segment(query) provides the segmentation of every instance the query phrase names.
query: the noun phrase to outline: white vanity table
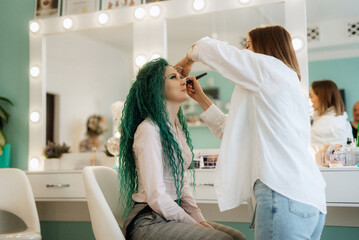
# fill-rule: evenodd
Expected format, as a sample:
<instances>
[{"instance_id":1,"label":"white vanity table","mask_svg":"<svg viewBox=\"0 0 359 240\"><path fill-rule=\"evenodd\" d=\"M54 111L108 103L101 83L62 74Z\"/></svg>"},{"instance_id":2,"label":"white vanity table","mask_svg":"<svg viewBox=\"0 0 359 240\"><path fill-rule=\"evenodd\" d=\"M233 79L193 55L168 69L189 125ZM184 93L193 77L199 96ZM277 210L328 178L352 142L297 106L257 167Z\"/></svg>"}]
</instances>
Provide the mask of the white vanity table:
<instances>
[{"instance_id":1,"label":"white vanity table","mask_svg":"<svg viewBox=\"0 0 359 240\"><path fill-rule=\"evenodd\" d=\"M58 171L48 172L43 171L35 172L27 172L37 204L40 220L55 221L90 221L87 205L82 175L82 171L79 170ZM327 184L326 190L328 210L326 225L347 226L352 226L359 227L359 184L355 184L359 179L359 168L322 168L321 171ZM195 197L206 218L213 221L242 222L250 222L247 212L247 208L246 204L241 205L240 207L226 212L220 213L218 208L215 191L213 186L214 182L214 169L196 169L196 184Z\"/></svg>"}]
</instances>

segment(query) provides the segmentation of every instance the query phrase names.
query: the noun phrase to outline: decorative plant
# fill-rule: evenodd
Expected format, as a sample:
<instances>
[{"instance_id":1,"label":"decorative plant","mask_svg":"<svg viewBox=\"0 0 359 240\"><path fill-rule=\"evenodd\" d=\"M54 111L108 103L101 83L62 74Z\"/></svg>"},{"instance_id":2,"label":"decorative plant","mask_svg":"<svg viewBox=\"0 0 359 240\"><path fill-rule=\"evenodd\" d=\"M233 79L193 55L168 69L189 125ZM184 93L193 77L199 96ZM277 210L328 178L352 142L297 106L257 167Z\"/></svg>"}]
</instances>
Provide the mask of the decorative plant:
<instances>
[{"instance_id":1,"label":"decorative plant","mask_svg":"<svg viewBox=\"0 0 359 240\"><path fill-rule=\"evenodd\" d=\"M2 155L3 151L2 149L5 147L6 143L6 137L3 131L3 129L6 123L7 123L10 116L10 115L0 104L0 155ZM0 97L0 103L3 102L5 102L11 105L13 105L13 103L8 99L4 97Z\"/></svg>"},{"instance_id":2,"label":"decorative plant","mask_svg":"<svg viewBox=\"0 0 359 240\"><path fill-rule=\"evenodd\" d=\"M44 154L46 157L47 158L60 158L63 153L68 153L70 148L71 147L67 146L64 142L62 145L57 144L53 142L49 141L47 145L44 150Z\"/></svg>"}]
</instances>

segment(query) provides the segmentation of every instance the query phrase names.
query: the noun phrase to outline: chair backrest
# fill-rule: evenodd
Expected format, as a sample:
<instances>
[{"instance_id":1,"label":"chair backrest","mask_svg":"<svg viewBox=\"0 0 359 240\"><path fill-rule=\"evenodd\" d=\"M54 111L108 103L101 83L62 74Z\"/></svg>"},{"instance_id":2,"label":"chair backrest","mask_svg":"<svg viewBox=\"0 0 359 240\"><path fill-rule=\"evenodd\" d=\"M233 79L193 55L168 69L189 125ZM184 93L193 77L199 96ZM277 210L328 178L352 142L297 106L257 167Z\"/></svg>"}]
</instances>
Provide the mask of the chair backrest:
<instances>
[{"instance_id":1,"label":"chair backrest","mask_svg":"<svg viewBox=\"0 0 359 240\"><path fill-rule=\"evenodd\" d=\"M30 229L40 234L40 226L38 214L31 186L27 176L22 170L13 168L9 168L5 169L0 169L0 210L6 211L11 213L17 216L24 221L28 229Z\"/></svg>"},{"instance_id":2,"label":"chair backrest","mask_svg":"<svg viewBox=\"0 0 359 240\"><path fill-rule=\"evenodd\" d=\"M119 196L119 185L116 171L108 167L98 166L88 166L83 169L83 176L87 199L93 231L97 240L111 240L115 239L120 240L125 240L124 236L120 228L123 224L120 219Z\"/></svg>"}]
</instances>

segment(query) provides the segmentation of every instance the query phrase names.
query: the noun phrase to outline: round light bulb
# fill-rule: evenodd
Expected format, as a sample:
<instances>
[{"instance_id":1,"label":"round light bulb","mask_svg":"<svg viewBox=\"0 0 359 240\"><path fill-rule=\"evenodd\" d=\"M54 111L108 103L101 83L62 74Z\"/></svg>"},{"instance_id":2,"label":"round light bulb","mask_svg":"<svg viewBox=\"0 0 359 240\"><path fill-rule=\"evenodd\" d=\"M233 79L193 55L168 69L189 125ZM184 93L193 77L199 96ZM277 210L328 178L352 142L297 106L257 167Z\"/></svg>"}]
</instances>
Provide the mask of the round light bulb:
<instances>
[{"instance_id":1,"label":"round light bulb","mask_svg":"<svg viewBox=\"0 0 359 240\"><path fill-rule=\"evenodd\" d=\"M151 57L151 60L157 59L161 57L162 56L158 53L154 53Z\"/></svg>"},{"instance_id":2,"label":"round light bulb","mask_svg":"<svg viewBox=\"0 0 359 240\"><path fill-rule=\"evenodd\" d=\"M218 39L218 34L214 32L215 33L212 33L211 37L214 39Z\"/></svg>"},{"instance_id":3,"label":"round light bulb","mask_svg":"<svg viewBox=\"0 0 359 240\"><path fill-rule=\"evenodd\" d=\"M247 4L252 0L240 0L238 1L242 4Z\"/></svg>"},{"instance_id":4,"label":"round light bulb","mask_svg":"<svg viewBox=\"0 0 359 240\"><path fill-rule=\"evenodd\" d=\"M139 20L144 18L146 13L144 8L140 7L136 9L134 13L135 17L135 18Z\"/></svg>"},{"instance_id":5,"label":"round light bulb","mask_svg":"<svg viewBox=\"0 0 359 240\"><path fill-rule=\"evenodd\" d=\"M153 5L150 9L149 14L151 15L149 16L156 17L160 16L161 12L161 10L160 6L156 5Z\"/></svg>"},{"instance_id":6,"label":"round light bulb","mask_svg":"<svg viewBox=\"0 0 359 240\"><path fill-rule=\"evenodd\" d=\"M298 37L294 37L292 40L292 44L295 51L301 51L299 50L303 49L304 45L304 41L302 39Z\"/></svg>"},{"instance_id":7,"label":"round light bulb","mask_svg":"<svg viewBox=\"0 0 359 240\"><path fill-rule=\"evenodd\" d=\"M35 22L31 22L29 28L31 32L35 33L39 31L40 29L40 24L38 22L34 21Z\"/></svg>"},{"instance_id":8,"label":"round light bulb","mask_svg":"<svg viewBox=\"0 0 359 240\"><path fill-rule=\"evenodd\" d=\"M30 71L30 75L33 77L38 77L40 74L40 68L36 66L35 66L31 68Z\"/></svg>"},{"instance_id":9,"label":"round light bulb","mask_svg":"<svg viewBox=\"0 0 359 240\"><path fill-rule=\"evenodd\" d=\"M35 158L31 158L31 160L29 162L30 168L33 169L38 169L39 167L40 160L38 158L34 157Z\"/></svg>"},{"instance_id":10,"label":"round light bulb","mask_svg":"<svg viewBox=\"0 0 359 240\"><path fill-rule=\"evenodd\" d=\"M121 136L121 135L118 131L113 135L117 138L120 138Z\"/></svg>"},{"instance_id":11,"label":"round light bulb","mask_svg":"<svg viewBox=\"0 0 359 240\"><path fill-rule=\"evenodd\" d=\"M192 4L193 9L196 11L200 11L204 9L205 5L205 1L203 0L194 0Z\"/></svg>"},{"instance_id":12,"label":"round light bulb","mask_svg":"<svg viewBox=\"0 0 359 240\"><path fill-rule=\"evenodd\" d=\"M98 15L98 22L102 25L104 25L108 23L109 21L109 15L106 13L102 13Z\"/></svg>"},{"instance_id":13,"label":"round light bulb","mask_svg":"<svg viewBox=\"0 0 359 240\"><path fill-rule=\"evenodd\" d=\"M37 123L40 119L40 113L36 111L32 112L30 115L30 119L33 123Z\"/></svg>"},{"instance_id":14,"label":"round light bulb","mask_svg":"<svg viewBox=\"0 0 359 240\"><path fill-rule=\"evenodd\" d=\"M135 60L135 64L139 67L143 66L147 61L147 58L145 56L141 55L137 56Z\"/></svg>"},{"instance_id":15,"label":"round light bulb","mask_svg":"<svg viewBox=\"0 0 359 240\"><path fill-rule=\"evenodd\" d=\"M62 23L63 27L68 30L69 29L71 29L73 25L73 22L71 18L65 18Z\"/></svg>"}]
</instances>

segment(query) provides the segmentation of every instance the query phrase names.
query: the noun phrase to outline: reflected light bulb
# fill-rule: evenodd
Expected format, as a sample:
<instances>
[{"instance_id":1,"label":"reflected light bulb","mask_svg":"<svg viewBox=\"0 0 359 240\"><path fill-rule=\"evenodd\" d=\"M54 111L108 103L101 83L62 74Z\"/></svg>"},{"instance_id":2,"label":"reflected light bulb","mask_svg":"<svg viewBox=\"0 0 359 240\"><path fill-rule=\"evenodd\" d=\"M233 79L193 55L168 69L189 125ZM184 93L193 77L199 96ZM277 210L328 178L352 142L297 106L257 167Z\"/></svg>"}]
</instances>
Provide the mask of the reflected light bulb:
<instances>
[{"instance_id":1,"label":"reflected light bulb","mask_svg":"<svg viewBox=\"0 0 359 240\"><path fill-rule=\"evenodd\" d=\"M108 23L109 21L109 15L106 13L102 13L98 15L98 22L103 25Z\"/></svg>"},{"instance_id":2,"label":"reflected light bulb","mask_svg":"<svg viewBox=\"0 0 359 240\"><path fill-rule=\"evenodd\" d=\"M144 8L140 7L136 9L134 14L135 16L135 18L139 20L144 18L146 13Z\"/></svg>"},{"instance_id":3,"label":"reflected light bulb","mask_svg":"<svg viewBox=\"0 0 359 240\"><path fill-rule=\"evenodd\" d=\"M303 49L304 45L304 41L300 38L298 37L294 37L292 40L292 44L295 51L299 51L299 50Z\"/></svg>"},{"instance_id":4,"label":"reflected light bulb","mask_svg":"<svg viewBox=\"0 0 359 240\"><path fill-rule=\"evenodd\" d=\"M240 0L238 1L242 4L246 4L250 2L252 0Z\"/></svg>"},{"instance_id":5,"label":"reflected light bulb","mask_svg":"<svg viewBox=\"0 0 359 240\"><path fill-rule=\"evenodd\" d=\"M161 12L161 8L157 5L155 5L151 7L149 13L152 17L156 17L160 16Z\"/></svg>"},{"instance_id":6,"label":"reflected light bulb","mask_svg":"<svg viewBox=\"0 0 359 240\"><path fill-rule=\"evenodd\" d=\"M32 168L30 169L38 169L39 167L39 163L40 163L39 159L34 157L34 158L31 159L29 163L30 167Z\"/></svg>"},{"instance_id":7,"label":"reflected light bulb","mask_svg":"<svg viewBox=\"0 0 359 240\"><path fill-rule=\"evenodd\" d=\"M71 18L65 18L62 23L62 24L65 29L69 29L73 26L73 22Z\"/></svg>"},{"instance_id":8,"label":"reflected light bulb","mask_svg":"<svg viewBox=\"0 0 359 240\"><path fill-rule=\"evenodd\" d=\"M35 66L31 68L30 71L30 75L33 77L38 77L40 74L40 68L36 66Z\"/></svg>"},{"instance_id":9,"label":"reflected light bulb","mask_svg":"<svg viewBox=\"0 0 359 240\"><path fill-rule=\"evenodd\" d=\"M34 33L38 32L40 29L40 24L38 22L34 21L33 23L32 21L29 27L30 31Z\"/></svg>"},{"instance_id":10,"label":"reflected light bulb","mask_svg":"<svg viewBox=\"0 0 359 240\"><path fill-rule=\"evenodd\" d=\"M135 64L139 67L143 66L147 61L147 58L145 56L141 55L140 55L136 57Z\"/></svg>"},{"instance_id":11,"label":"reflected light bulb","mask_svg":"<svg viewBox=\"0 0 359 240\"><path fill-rule=\"evenodd\" d=\"M157 59L161 57L159 53L155 53L151 56L151 60Z\"/></svg>"},{"instance_id":12,"label":"reflected light bulb","mask_svg":"<svg viewBox=\"0 0 359 240\"><path fill-rule=\"evenodd\" d=\"M40 115L39 112L34 111L34 113L33 111L30 115L30 119L33 123L37 123L40 119Z\"/></svg>"},{"instance_id":13,"label":"reflected light bulb","mask_svg":"<svg viewBox=\"0 0 359 240\"><path fill-rule=\"evenodd\" d=\"M113 135L117 138L120 138L121 136L121 135L118 131Z\"/></svg>"},{"instance_id":14,"label":"reflected light bulb","mask_svg":"<svg viewBox=\"0 0 359 240\"><path fill-rule=\"evenodd\" d=\"M192 4L193 9L196 11L200 11L204 9L205 5L205 1L203 0L194 0Z\"/></svg>"}]
</instances>

